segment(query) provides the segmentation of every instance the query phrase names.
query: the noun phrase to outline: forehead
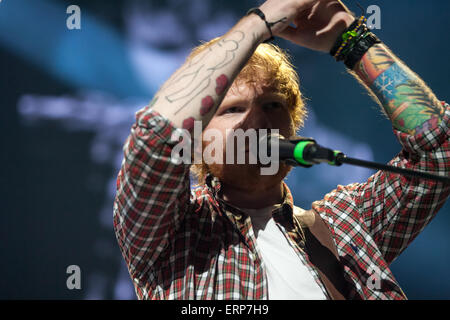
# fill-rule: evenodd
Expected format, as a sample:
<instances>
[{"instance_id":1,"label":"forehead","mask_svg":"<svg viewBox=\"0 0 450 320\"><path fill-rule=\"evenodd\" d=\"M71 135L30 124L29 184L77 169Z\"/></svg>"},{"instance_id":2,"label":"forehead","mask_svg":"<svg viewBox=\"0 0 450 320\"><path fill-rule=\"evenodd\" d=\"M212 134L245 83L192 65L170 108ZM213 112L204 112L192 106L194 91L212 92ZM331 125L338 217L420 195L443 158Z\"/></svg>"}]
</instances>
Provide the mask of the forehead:
<instances>
[{"instance_id":1,"label":"forehead","mask_svg":"<svg viewBox=\"0 0 450 320\"><path fill-rule=\"evenodd\" d=\"M244 99L242 100L254 100L262 97L271 96L275 96L281 99L283 96L278 90L278 89L273 86L266 85L262 84L253 83L253 82L249 83L241 81L237 82L233 82L224 99L225 100Z\"/></svg>"}]
</instances>

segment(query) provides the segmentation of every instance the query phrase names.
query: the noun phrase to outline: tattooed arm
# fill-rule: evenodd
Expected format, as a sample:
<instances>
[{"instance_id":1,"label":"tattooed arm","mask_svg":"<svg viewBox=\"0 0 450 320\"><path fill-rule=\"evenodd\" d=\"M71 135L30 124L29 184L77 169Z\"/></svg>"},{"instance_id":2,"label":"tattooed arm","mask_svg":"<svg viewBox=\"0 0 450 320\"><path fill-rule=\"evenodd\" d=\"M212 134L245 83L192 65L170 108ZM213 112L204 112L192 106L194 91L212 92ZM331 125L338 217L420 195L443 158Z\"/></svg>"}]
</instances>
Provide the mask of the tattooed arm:
<instances>
[{"instance_id":1,"label":"tattooed arm","mask_svg":"<svg viewBox=\"0 0 450 320\"><path fill-rule=\"evenodd\" d=\"M413 134L422 132L432 127L436 127L444 117L444 108L425 83L382 44L377 44L371 48L354 68L355 74L366 86L383 108L385 112L391 120L395 128L402 132ZM313 7L303 13L298 14L294 19L297 28L291 27L286 28L281 34L282 37L301 46L320 51L329 52L337 38L355 19L341 1L335 0L322 0L316 2Z\"/></svg>"},{"instance_id":2,"label":"tattooed arm","mask_svg":"<svg viewBox=\"0 0 450 320\"><path fill-rule=\"evenodd\" d=\"M261 42L270 37L268 29L263 20L254 13L243 18L239 23L212 45L208 47L187 61L160 89L151 103L153 109L172 121L176 127L188 129L192 129L195 120L202 120L203 127L206 127L235 78ZM275 0L269 0L259 7L266 16L266 20L275 23L272 27L273 34L277 35L286 28L299 11L302 11L314 4L315 0L286 0L282 2Z\"/></svg>"},{"instance_id":3,"label":"tattooed arm","mask_svg":"<svg viewBox=\"0 0 450 320\"><path fill-rule=\"evenodd\" d=\"M374 97L382 106L386 114L390 119L397 130L413 135L417 134L436 127L442 120L444 116L444 107L422 80L394 55L382 44L377 44L371 48L355 66L354 70L359 79L363 82Z\"/></svg>"},{"instance_id":4,"label":"tattooed arm","mask_svg":"<svg viewBox=\"0 0 450 320\"><path fill-rule=\"evenodd\" d=\"M235 77L261 41L266 35L264 22L256 16L252 15L245 18L234 28L212 45L188 60L161 88L151 103L153 109L169 119L177 127L192 130L195 120L202 120L204 128L217 108ZM253 33L249 33L242 30L249 30L253 24Z\"/></svg>"},{"instance_id":5,"label":"tattooed arm","mask_svg":"<svg viewBox=\"0 0 450 320\"><path fill-rule=\"evenodd\" d=\"M191 208L190 193L189 166L172 162L171 153L174 144L170 140L172 133L178 128L192 128L194 120L202 120L205 127L208 123L232 82L260 42L271 36L264 22L257 15L253 14L244 18L232 29L212 45L190 59L162 86L149 106L144 107L136 113L136 120L124 145L124 155L117 181L117 190L114 206L114 229L122 253L134 283L139 297L155 297L152 293L156 288L147 282L152 271L157 270L155 266L172 239L175 239L176 232ZM269 22L278 22L271 28L275 36L288 25L298 10L311 4L314 0L268 0L260 7Z\"/></svg>"},{"instance_id":6,"label":"tattooed arm","mask_svg":"<svg viewBox=\"0 0 450 320\"><path fill-rule=\"evenodd\" d=\"M383 44L375 44L353 68L354 74L365 86L382 107L384 112L390 119L403 149L389 164L395 166L446 176L450 173L449 121L448 105L439 101L427 85ZM433 218L448 198L450 190L448 186L428 180L408 178L380 171L370 177L367 183L359 184L355 196L356 202L362 210L362 217L388 263L394 261Z\"/></svg>"},{"instance_id":7,"label":"tattooed arm","mask_svg":"<svg viewBox=\"0 0 450 320\"><path fill-rule=\"evenodd\" d=\"M393 124L395 134L403 148L395 158L389 162L390 165L445 176L450 176L450 143L449 139L450 107L440 102L422 80L382 44L377 44L371 48L353 68L353 74L360 80L379 103ZM344 239L350 234L358 235L362 229L367 229L388 264L395 260L433 218L448 198L450 191L449 186L429 180L412 178L379 170L365 182L341 186L326 196L329 212L335 215L335 230L344 230ZM355 19L340 1L332 0L322 0L317 2L307 15L300 15L293 20L299 28L288 28L282 33L283 37L301 46L328 53L337 38ZM337 23L338 18L342 18L345 23ZM355 220L355 230L350 228ZM360 225L358 221L363 221L365 225ZM344 215L351 218L343 219Z\"/></svg>"}]
</instances>

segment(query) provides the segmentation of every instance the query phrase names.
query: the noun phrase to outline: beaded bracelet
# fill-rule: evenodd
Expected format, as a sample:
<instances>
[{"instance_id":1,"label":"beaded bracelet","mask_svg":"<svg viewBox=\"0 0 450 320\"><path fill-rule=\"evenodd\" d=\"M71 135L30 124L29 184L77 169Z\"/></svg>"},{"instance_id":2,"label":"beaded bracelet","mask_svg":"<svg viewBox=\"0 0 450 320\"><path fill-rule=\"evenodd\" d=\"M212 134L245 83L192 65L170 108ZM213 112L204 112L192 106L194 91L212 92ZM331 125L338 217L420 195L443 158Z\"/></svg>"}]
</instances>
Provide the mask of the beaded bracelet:
<instances>
[{"instance_id":1,"label":"beaded bracelet","mask_svg":"<svg viewBox=\"0 0 450 320\"><path fill-rule=\"evenodd\" d=\"M367 19L363 16L356 20L339 36L330 52L331 55L338 61L343 60L344 57L341 55L342 51L347 51L349 47L353 46L366 27L364 23Z\"/></svg>"},{"instance_id":2,"label":"beaded bracelet","mask_svg":"<svg viewBox=\"0 0 450 320\"><path fill-rule=\"evenodd\" d=\"M349 69L353 69L354 66L373 45L381 42L368 28L365 24L367 19L363 16L353 22L338 38L329 53L338 61L344 61L344 63Z\"/></svg>"},{"instance_id":3,"label":"beaded bracelet","mask_svg":"<svg viewBox=\"0 0 450 320\"><path fill-rule=\"evenodd\" d=\"M331 50L330 49L330 54L331 56L335 56L337 51L340 47L342 43L343 39L342 38L342 34L336 39L336 40ZM356 27L358 23L358 21L356 18L355 20L343 33L344 33L350 30L354 30Z\"/></svg>"},{"instance_id":4,"label":"beaded bracelet","mask_svg":"<svg viewBox=\"0 0 450 320\"><path fill-rule=\"evenodd\" d=\"M350 70L354 70L353 69L357 62L361 60L365 53L374 45L381 42L376 35L369 31L367 31L347 54L344 63Z\"/></svg>"},{"instance_id":5,"label":"beaded bracelet","mask_svg":"<svg viewBox=\"0 0 450 320\"><path fill-rule=\"evenodd\" d=\"M335 57L336 61L342 61L346 59L348 55L353 49L359 41L363 38L370 32L368 28L363 24L354 32L352 37L349 40L346 46L344 46L340 53L336 53Z\"/></svg>"}]
</instances>

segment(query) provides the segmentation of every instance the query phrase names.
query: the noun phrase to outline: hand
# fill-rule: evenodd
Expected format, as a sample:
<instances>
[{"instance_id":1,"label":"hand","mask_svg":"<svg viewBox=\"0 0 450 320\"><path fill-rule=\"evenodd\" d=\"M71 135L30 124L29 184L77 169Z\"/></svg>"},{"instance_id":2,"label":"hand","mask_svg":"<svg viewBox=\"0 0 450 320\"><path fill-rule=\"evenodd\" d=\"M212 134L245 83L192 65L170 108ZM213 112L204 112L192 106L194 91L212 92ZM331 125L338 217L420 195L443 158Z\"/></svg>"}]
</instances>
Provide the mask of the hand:
<instances>
[{"instance_id":1,"label":"hand","mask_svg":"<svg viewBox=\"0 0 450 320\"><path fill-rule=\"evenodd\" d=\"M271 23L276 22L271 28L272 34L275 36L281 36L282 32L292 23L297 16L299 12L303 12L307 10L312 8L313 6L318 0L267 0L259 7L266 17L266 21ZM270 37L269 32L265 27L266 38Z\"/></svg>"},{"instance_id":2,"label":"hand","mask_svg":"<svg viewBox=\"0 0 450 320\"><path fill-rule=\"evenodd\" d=\"M317 0L312 6L303 10L299 10L293 20L296 27L288 26L277 35L296 44L314 50L325 52L329 52L333 46L338 37L355 19L348 11L348 9L339 0Z\"/></svg>"}]
</instances>

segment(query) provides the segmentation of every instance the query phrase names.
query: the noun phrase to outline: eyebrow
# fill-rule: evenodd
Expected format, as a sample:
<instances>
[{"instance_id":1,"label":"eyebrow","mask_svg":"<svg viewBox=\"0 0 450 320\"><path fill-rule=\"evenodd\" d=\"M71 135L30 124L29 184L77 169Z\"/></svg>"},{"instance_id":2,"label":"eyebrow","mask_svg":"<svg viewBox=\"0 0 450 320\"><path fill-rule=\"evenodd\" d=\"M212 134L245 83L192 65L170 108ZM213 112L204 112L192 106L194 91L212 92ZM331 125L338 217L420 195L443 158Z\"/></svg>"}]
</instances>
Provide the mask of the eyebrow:
<instances>
[{"instance_id":1,"label":"eyebrow","mask_svg":"<svg viewBox=\"0 0 450 320\"><path fill-rule=\"evenodd\" d=\"M269 92L262 95L257 98L257 101L264 100L278 100L283 102L287 102L286 101L285 97L281 94L277 92Z\"/></svg>"},{"instance_id":2,"label":"eyebrow","mask_svg":"<svg viewBox=\"0 0 450 320\"><path fill-rule=\"evenodd\" d=\"M265 102L268 100L275 100L279 102L286 103L286 100L283 95L277 92L266 92L268 93L264 93L256 98L257 103L258 102ZM247 102L249 100L239 97L233 97L228 99L228 101L223 101L219 107L219 108L225 105L226 106L235 105L239 105Z\"/></svg>"}]
</instances>

